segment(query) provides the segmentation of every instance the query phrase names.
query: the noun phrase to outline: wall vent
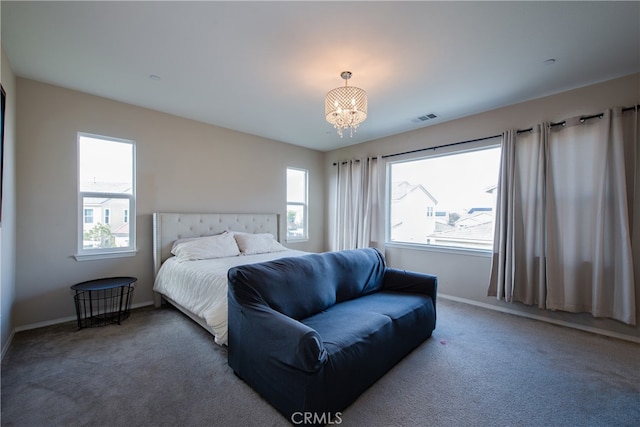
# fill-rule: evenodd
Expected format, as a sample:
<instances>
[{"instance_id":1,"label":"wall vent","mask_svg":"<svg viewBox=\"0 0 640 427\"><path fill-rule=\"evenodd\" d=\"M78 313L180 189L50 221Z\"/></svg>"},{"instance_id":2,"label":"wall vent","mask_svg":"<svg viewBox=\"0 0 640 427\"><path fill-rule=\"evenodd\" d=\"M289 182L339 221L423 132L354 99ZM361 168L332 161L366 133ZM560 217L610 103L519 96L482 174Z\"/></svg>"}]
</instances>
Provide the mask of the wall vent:
<instances>
[{"instance_id":1,"label":"wall vent","mask_svg":"<svg viewBox=\"0 0 640 427\"><path fill-rule=\"evenodd\" d=\"M414 119L412 119L412 122L416 123L420 123L437 118L438 116L434 113L430 113L418 117Z\"/></svg>"}]
</instances>

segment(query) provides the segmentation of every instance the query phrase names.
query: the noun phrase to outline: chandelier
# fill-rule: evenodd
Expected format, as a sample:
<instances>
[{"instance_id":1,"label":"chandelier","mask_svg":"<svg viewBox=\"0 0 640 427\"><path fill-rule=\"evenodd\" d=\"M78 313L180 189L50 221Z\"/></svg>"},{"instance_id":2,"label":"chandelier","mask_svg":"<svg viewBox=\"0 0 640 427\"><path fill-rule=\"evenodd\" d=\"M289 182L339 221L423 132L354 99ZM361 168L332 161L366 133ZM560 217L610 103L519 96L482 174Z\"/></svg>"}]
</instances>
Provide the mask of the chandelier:
<instances>
[{"instance_id":1,"label":"chandelier","mask_svg":"<svg viewBox=\"0 0 640 427\"><path fill-rule=\"evenodd\" d=\"M352 74L350 71L342 71L341 76L345 81L345 86L336 88L327 93L325 103L325 112L326 120L333 125L340 137L343 138L343 130L349 129L351 138L358 127L367 117L367 95L365 91L357 87L347 85L347 81L351 78Z\"/></svg>"}]
</instances>

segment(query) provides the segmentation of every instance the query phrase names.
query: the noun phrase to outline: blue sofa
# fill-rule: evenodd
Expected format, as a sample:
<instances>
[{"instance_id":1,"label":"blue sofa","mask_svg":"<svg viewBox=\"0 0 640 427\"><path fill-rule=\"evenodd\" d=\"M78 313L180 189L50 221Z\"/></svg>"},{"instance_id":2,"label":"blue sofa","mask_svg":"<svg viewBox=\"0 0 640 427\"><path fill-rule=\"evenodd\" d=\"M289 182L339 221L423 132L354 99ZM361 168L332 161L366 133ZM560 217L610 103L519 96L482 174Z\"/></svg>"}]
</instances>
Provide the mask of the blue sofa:
<instances>
[{"instance_id":1,"label":"blue sofa","mask_svg":"<svg viewBox=\"0 0 640 427\"><path fill-rule=\"evenodd\" d=\"M436 276L388 268L381 253L375 249L357 249L294 257L232 268L228 274L228 308L229 326L228 363L235 373L292 422L316 420L327 422L327 414L337 415L406 355L431 335L436 323Z\"/></svg>"}]
</instances>

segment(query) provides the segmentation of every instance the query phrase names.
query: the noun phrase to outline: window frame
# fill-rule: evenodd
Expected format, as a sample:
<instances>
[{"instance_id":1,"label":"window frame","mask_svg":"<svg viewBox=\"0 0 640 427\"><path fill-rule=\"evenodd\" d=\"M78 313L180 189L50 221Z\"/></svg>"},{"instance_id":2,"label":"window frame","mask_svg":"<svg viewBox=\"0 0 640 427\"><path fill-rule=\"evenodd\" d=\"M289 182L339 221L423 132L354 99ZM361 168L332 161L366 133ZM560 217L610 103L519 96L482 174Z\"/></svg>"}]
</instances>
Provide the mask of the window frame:
<instances>
[{"instance_id":1,"label":"window frame","mask_svg":"<svg viewBox=\"0 0 640 427\"><path fill-rule=\"evenodd\" d=\"M384 226L385 242L385 246L392 248L409 249L423 251L467 255L485 257L492 257L493 249L488 249L420 243L397 241L391 241L391 228L392 198L393 179L391 170L393 165L432 158L452 156L460 154L497 148L502 149L502 136L480 142L476 141L471 142L468 146L462 149L459 147L445 149L429 155L417 155L413 153L407 156L402 156L393 161L388 161L386 165L385 184L386 189L385 206L385 222ZM496 171L496 175L499 176L499 171Z\"/></svg>"},{"instance_id":2,"label":"window frame","mask_svg":"<svg viewBox=\"0 0 640 427\"><path fill-rule=\"evenodd\" d=\"M77 160L76 164L77 170L76 182L78 199L76 211L78 215L77 226L77 246L74 258L79 261L133 256L137 253L136 238L136 223L135 219L136 205L136 142L131 140L82 132L77 132L76 150ZM81 191L80 174L80 157L81 139L83 137L119 143L131 144L132 166L132 189L130 194L126 193L98 192L92 191ZM129 207L129 214L128 218L129 230L129 245L125 247L118 247L85 249L83 244L84 236L84 198L108 198L128 201ZM95 221L95 208L94 210L94 223ZM104 211L100 214L104 217Z\"/></svg>"},{"instance_id":3,"label":"window frame","mask_svg":"<svg viewBox=\"0 0 640 427\"><path fill-rule=\"evenodd\" d=\"M286 199L285 220L285 242L304 242L309 240L308 218L309 182L309 171L306 169L295 167L287 167L286 169L287 175L289 170L303 172L305 181L304 186L304 202L294 202L288 200L288 176L287 176L285 192L287 193ZM290 236L288 232L288 224L287 215L289 206L302 206L303 210L303 226L304 230L302 236Z\"/></svg>"}]
</instances>

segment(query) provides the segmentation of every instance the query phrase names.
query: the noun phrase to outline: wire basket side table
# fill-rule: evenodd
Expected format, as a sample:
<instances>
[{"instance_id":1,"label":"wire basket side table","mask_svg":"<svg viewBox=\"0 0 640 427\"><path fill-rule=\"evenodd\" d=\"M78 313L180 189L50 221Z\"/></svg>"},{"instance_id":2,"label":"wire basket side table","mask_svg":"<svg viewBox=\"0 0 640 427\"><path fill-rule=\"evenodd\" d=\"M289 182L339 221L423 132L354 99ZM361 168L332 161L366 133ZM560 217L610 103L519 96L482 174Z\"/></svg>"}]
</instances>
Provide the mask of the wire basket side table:
<instances>
[{"instance_id":1,"label":"wire basket side table","mask_svg":"<svg viewBox=\"0 0 640 427\"><path fill-rule=\"evenodd\" d=\"M135 282L138 280L134 277L112 277L87 281L70 286L75 292L74 299L77 317L78 329L102 326L113 324L118 324L129 317Z\"/></svg>"}]
</instances>

